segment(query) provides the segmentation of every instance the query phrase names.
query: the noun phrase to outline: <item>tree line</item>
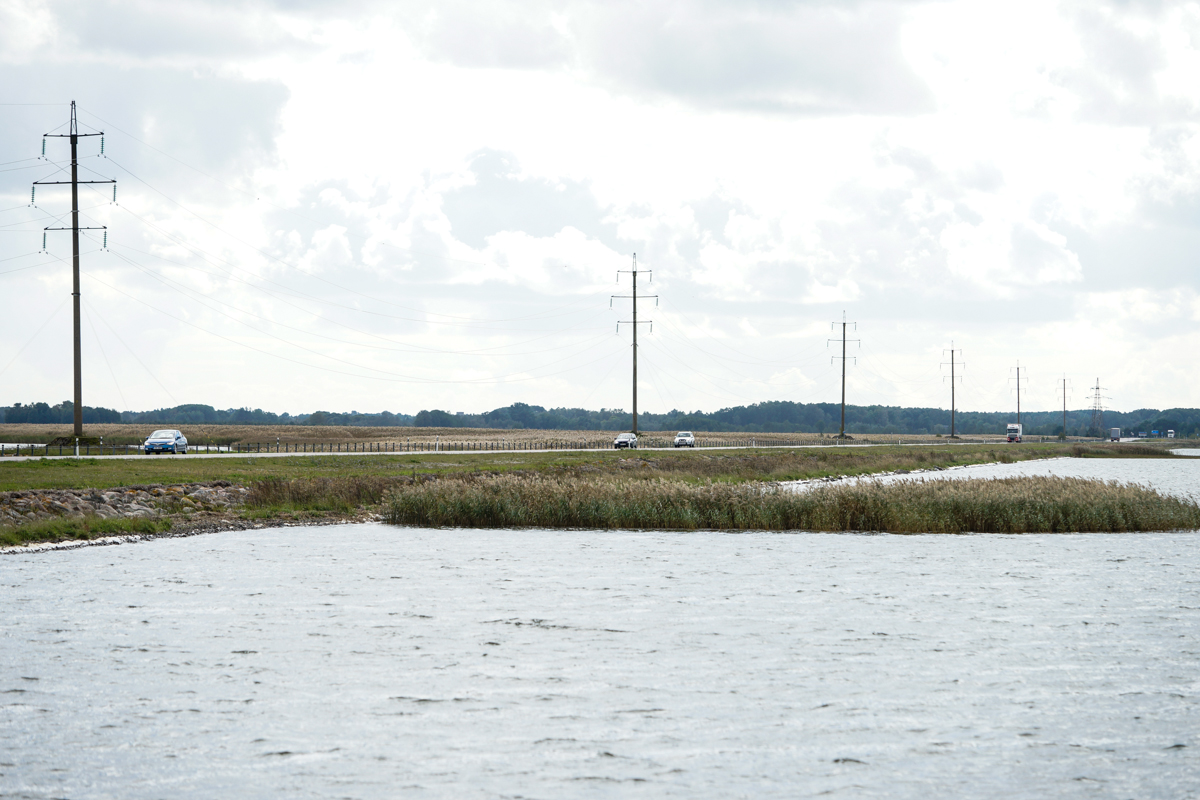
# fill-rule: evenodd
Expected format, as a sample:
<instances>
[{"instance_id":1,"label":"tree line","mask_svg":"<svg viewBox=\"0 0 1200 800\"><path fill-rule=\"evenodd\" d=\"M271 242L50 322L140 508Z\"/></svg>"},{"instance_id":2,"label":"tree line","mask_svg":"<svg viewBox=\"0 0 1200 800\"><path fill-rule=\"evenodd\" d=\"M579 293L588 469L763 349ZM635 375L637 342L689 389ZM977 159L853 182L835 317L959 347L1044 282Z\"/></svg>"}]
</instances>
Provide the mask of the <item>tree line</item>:
<instances>
[{"instance_id":1,"label":"tree line","mask_svg":"<svg viewBox=\"0 0 1200 800\"><path fill-rule=\"evenodd\" d=\"M315 411L296 415L245 408L220 410L208 405L190 404L139 412L84 406L84 424L115 423L181 427L192 424L279 425L466 428L628 431L631 415L623 409L548 408L523 403L517 403L480 414L453 413L437 409L420 411L416 414ZM841 409L838 403L800 403L776 401L721 409L713 412L673 410L662 414L639 413L639 429L647 431L691 430L701 432L838 433ZM1107 435L1109 428L1120 427L1125 437L1144 432L1175 430L1180 437L1200 437L1200 409L1175 408L1166 410L1142 409L1129 412L1105 411L1103 431L1092 430L1091 410L1067 411L1067 436ZM950 434L950 412L946 409L847 405L845 426L849 434ZM0 407L0 422L66 424L73 422L73 403L66 401L52 406L43 402ZM954 429L961 434L1001 434L1016 415L1010 412L957 412ZM1064 432L1062 411L1023 412L1022 421L1026 435L1058 436Z\"/></svg>"}]
</instances>

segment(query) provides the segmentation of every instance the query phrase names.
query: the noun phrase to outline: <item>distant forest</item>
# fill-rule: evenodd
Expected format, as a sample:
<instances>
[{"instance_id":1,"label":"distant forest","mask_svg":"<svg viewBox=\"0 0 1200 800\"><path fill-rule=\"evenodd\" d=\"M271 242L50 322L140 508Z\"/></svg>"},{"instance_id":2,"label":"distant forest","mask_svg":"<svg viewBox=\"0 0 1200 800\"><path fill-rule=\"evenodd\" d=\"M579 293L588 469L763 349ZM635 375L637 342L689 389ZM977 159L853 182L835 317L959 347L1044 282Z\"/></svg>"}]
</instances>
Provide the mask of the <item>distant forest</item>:
<instances>
[{"instance_id":1,"label":"distant forest","mask_svg":"<svg viewBox=\"0 0 1200 800\"><path fill-rule=\"evenodd\" d=\"M124 423L151 426L184 426L190 424L396 426L618 431L630 428L630 413L617 409L550 408L517 403L480 414L452 413L440 410L423 410L416 414L315 412L308 414L277 414L259 409L219 409L195 404L138 412L84 406L84 423ZM806 404L781 401L728 408L713 412L686 412L675 410L663 414L639 413L640 431L724 431L838 433L840 406L835 403ZM1200 409L1141 409L1129 412L1105 411L1103 432L1090 431L1091 410L1067 411L1067 434L1071 436L1098 435L1119 426L1126 437L1142 432L1175 430L1180 437L1200 437ZM854 434L950 434L950 412L945 409L880 406L846 406L847 433ZM0 422L70 424L73 419L73 403L65 402L52 406L45 403L0 407ZM1016 415L1010 412L957 412L956 432L963 434L1001 434ZM1025 434L1055 436L1062 432L1062 411L1022 413Z\"/></svg>"}]
</instances>

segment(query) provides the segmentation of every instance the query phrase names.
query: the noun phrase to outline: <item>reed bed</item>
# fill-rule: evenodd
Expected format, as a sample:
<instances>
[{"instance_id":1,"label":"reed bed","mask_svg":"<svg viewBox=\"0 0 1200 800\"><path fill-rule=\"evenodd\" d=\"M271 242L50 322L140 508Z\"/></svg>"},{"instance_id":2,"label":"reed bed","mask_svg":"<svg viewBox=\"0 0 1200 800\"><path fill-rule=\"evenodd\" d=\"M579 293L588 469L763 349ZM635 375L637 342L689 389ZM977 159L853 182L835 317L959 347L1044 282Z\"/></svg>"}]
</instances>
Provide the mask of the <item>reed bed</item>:
<instances>
[{"instance_id":1,"label":"reed bed","mask_svg":"<svg viewBox=\"0 0 1200 800\"><path fill-rule=\"evenodd\" d=\"M245 502L247 507L262 509L348 512L363 507L380 505L388 490L404 482L411 482L412 478L391 476L353 476L340 478L300 478L290 479L271 477L251 483Z\"/></svg>"},{"instance_id":2,"label":"reed bed","mask_svg":"<svg viewBox=\"0 0 1200 800\"><path fill-rule=\"evenodd\" d=\"M766 484L699 484L668 480L628 481L605 477L588 478L480 474L394 486L385 505L384 519L392 524L437 527L604 529L823 531L873 531L899 533L1031 533L1156 531L1200 528L1200 506L1193 502L1166 496L1140 486L1073 478L1029 477L989 480L908 480L888 484L828 485L799 494Z\"/></svg>"}]
</instances>

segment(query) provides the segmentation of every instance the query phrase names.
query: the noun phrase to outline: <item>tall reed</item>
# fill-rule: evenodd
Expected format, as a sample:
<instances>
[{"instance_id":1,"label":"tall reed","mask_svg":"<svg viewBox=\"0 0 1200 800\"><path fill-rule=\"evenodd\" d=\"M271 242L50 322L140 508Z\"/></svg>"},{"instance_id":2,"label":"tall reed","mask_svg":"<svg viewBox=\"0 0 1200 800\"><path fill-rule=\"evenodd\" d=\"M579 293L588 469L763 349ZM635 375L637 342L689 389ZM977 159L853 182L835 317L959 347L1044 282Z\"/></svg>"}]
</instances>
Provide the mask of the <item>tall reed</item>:
<instances>
[{"instance_id":1,"label":"tall reed","mask_svg":"<svg viewBox=\"0 0 1200 800\"><path fill-rule=\"evenodd\" d=\"M396 476L350 476L335 478L296 478L290 479L271 477L253 482L244 501L249 508L298 509L347 512L363 506L379 504L389 488L410 479Z\"/></svg>"},{"instance_id":2,"label":"tall reed","mask_svg":"<svg viewBox=\"0 0 1200 800\"><path fill-rule=\"evenodd\" d=\"M384 519L395 524L440 527L725 530L780 530L922 532L949 533L1121 532L1200 528L1200 506L1138 486L1073 478L1026 477L991 480L909 480L887 484L831 485L798 494L765 484L695 484L669 480L633 481L604 477L481 475L394 486L385 505Z\"/></svg>"}]
</instances>

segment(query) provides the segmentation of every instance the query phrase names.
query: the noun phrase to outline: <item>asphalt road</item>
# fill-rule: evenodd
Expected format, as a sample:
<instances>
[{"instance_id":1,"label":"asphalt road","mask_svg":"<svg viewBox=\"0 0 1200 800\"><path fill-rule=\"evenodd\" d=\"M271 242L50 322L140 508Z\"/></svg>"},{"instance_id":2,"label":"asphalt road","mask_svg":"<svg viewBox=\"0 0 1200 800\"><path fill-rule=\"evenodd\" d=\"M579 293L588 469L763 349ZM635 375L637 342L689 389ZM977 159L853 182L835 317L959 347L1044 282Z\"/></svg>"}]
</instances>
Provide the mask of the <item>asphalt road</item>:
<instances>
[{"instance_id":1,"label":"asphalt road","mask_svg":"<svg viewBox=\"0 0 1200 800\"><path fill-rule=\"evenodd\" d=\"M369 456L404 455L448 455L459 456L562 452L604 452L608 449L588 448L555 448L549 449L459 450L352 451L348 452L232 452L211 453L195 452L184 455L160 455L148 456L141 453L110 455L65 455L4 456L0 463L18 462L36 460L59 460L79 458L111 460L149 458L210 459ZM895 446L888 443L862 443L818 445L792 445L770 446L757 445L705 446L696 450L711 451L785 449L829 449ZM990 442L931 442L897 443L901 446L960 446L986 444ZM632 452L641 453L672 452L678 448L645 448L637 448Z\"/></svg>"}]
</instances>

